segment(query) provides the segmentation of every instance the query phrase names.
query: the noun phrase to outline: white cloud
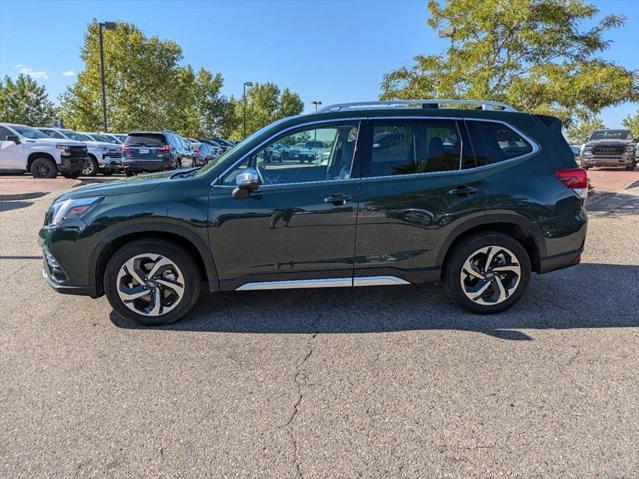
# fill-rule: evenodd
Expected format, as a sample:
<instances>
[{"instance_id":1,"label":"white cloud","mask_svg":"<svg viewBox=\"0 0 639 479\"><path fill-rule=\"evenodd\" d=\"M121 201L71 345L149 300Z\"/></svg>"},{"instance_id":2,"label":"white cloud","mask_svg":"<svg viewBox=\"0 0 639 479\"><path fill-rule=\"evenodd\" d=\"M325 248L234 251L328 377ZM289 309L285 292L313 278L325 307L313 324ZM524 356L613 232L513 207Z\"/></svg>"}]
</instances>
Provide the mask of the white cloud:
<instances>
[{"instance_id":1,"label":"white cloud","mask_svg":"<svg viewBox=\"0 0 639 479\"><path fill-rule=\"evenodd\" d=\"M18 69L18 74L24 74L30 76L35 79L41 79L48 80L49 76L47 71L41 70L43 71L37 71L29 67L20 64L14 66Z\"/></svg>"},{"instance_id":2,"label":"white cloud","mask_svg":"<svg viewBox=\"0 0 639 479\"><path fill-rule=\"evenodd\" d=\"M73 71L75 70L68 70L63 72L62 71L63 76L68 77L72 77L76 75L77 74Z\"/></svg>"}]
</instances>

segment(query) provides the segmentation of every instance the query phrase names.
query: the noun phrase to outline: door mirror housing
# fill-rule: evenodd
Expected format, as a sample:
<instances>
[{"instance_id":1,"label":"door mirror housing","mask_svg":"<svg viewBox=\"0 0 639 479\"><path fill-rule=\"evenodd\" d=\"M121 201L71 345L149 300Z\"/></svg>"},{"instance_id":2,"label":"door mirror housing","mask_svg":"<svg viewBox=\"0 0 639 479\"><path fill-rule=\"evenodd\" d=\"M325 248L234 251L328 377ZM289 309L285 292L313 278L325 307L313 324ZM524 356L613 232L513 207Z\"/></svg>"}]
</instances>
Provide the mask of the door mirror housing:
<instances>
[{"instance_id":1,"label":"door mirror housing","mask_svg":"<svg viewBox=\"0 0 639 479\"><path fill-rule=\"evenodd\" d=\"M16 144L21 144L20 137L16 135L7 135L6 140L7 141L11 141L15 143Z\"/></svg>"},{"instance_id":2,"label":"door mirror housing","mask_svg":"<svg viewBox=\"0 0 639 479\"><path fill-rule=\"evenodd\" d=\"M251 168L248 168L236 176L236 186L232 193L233 198L245 198L249 196L251 192L256 191L259 187L260 183L259 176L256 170Z\"/></svg>"}]
</instances>

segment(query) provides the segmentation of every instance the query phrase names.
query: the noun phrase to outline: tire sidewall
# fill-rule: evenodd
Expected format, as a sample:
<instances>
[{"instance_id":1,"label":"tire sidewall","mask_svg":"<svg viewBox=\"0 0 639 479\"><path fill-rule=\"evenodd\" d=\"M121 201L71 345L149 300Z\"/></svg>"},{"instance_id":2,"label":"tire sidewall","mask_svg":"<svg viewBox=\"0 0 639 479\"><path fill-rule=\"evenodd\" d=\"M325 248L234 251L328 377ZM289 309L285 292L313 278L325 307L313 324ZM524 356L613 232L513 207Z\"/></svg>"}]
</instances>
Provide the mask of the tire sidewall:
<instances>
[{"instance_id":1,"label":"tire sidewall","mask_svg":"<svg viewBox=\"0 0 639 479\"><path fill-rule=\"evenodd\" d=\"M155 240L139 240L125 245L113 254L106 268L104 276L104 290L110 304L121 316L136 323L146 326L157 326L170 324L179 320L190 311L197 301L200 293L200 276L195 261L191 255L178 245L169 241ZM134 256L147 253L163 255L174 262L182 272L184 276L184 295L177 307L169 312L160 316L150 317L136 313L126 306L119 297L117 289L117 275L122 265L129 259Z\"/></svg>"},{"instance_id":2,"label":"tire sidewall","mask_svg":"<svg viewBox=\"0 0 639 479\"><path fill-rule=\"evenodd\" d=\"M472 235L460 244L454 251L446 268L445 277L446 288L449 295L459 306L471 312L479 314L493 314L506 310L515 304L524 293L528 285L531 273L530 259L524 247L515 239L505 234L495 232ZM493 245L507 248L515 255L520 265L521 271L520 282L515 292L503 302L495 305L480 305L469 299L462 290L460 283L461 270L467 258L480 248Z\"/></svg>"},{"instance_id":3,"label":"tire sidewall","mask_svg":"<svg viewBox=\"0 0 639 479\"><path fill-rule=\"evenodd\" d=\"M90 156L89 159L87 166L88 167L89 163L92 167L92 171L85 173L86 168L82 169L82 174L85 176L96 176L98 171L98 165L97 161L94 157Z\"/></svg>"},{"instance_id":4,"label":"tire sidewall","mask_svg":"<svg viewBox=\"0 0 639 479\"><path fill-rule=\"evenodd\" d=\"M34 178L55 178L57 175L57 168L54 161L48 158L43 157L39 157L34 160L31 165L31 173ZM48 166L47 174L43 175L39 174L38 170L41 164L43 163Z\"/></svg>"}]
</instances>

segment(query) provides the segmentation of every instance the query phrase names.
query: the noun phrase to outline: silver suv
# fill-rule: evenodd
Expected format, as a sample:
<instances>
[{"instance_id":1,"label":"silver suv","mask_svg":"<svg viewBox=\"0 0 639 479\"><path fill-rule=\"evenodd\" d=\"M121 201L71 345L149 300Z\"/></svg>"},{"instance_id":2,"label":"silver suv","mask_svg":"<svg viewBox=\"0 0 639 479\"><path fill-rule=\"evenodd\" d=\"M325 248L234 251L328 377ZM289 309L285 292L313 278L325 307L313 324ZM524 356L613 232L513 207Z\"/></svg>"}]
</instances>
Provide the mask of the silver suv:
<instances>
[{"instance_id":1,"label":"silver suv","mask_svg":"<svg viewBox=\"0 0 639 479\"><path fill-rule=\"evenodd\" d=\"M585 169L595 166L606 166L611 167L622 166L631 171L637 166L636 147L637 140L633 139L631 131L626 129L607 129L594 131L589 137L583 148L581 157L582 165Z\"/></svg>"}]
</instances>

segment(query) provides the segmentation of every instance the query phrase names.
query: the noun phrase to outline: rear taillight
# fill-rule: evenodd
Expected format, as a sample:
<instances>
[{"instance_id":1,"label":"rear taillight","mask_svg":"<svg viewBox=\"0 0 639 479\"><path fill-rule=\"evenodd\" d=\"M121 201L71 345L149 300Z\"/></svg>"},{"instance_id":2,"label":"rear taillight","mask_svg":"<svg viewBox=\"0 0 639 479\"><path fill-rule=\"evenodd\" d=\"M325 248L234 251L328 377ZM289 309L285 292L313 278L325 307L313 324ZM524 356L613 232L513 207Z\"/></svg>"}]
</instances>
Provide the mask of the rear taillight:
<instances>
[{"instance_id":1,"label":"rear taillight","mask_svg":"<svg viewBox=\"0 0 639 479\"><path fill-rule=\"evenodd\" d=\"M160 151L164 151L169 152L173 149L172 145L165 145L160 147L156 150Z\"/></svg>"},{"instance_id":2,"label":"rear taillight","mask_svg":"<svg viewBox=\"0 0 639 479\"><path fill-rule=\"evenodd\" d=\"M588 179L586 170L582 168L571 168L567 169L563 169L556 172L556 175L563 184L577 194L581 198L586 198L588 191Z\"/></svg>"},{"instance_id":3,"label":"rear taillight","mask_svg":"<svg viewBox=\"0 0 639 479\"><path fill-rule=\"evenodd\" d=\"M199 155L200 151L200 149L199 148L195 148L194 150L194 154Z\"/></svg>"},{"instance_id":4,"label":"rear taillight","mask_svg":"<svg viewBox=\"0 0 639 479\"><path fill-rule=\"evenodd\" d=\"M131 147L124 145L123 145L121 149L122 149L123 152L131 151Z\"/></svg>"}]
</instances>

